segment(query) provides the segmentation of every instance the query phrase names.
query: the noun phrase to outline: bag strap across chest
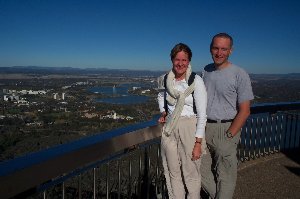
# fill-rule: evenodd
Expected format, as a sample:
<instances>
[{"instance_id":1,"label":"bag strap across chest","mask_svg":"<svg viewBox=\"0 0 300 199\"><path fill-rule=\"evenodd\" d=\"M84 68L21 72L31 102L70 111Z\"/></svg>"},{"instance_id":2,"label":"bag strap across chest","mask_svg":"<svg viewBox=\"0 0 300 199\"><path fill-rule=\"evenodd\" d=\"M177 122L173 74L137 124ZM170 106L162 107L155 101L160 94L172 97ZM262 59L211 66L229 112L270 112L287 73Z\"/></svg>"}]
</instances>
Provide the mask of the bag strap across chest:
<instances>
[{"instance_id":1,"label":"bag strap across chest","mask_svg":"<svg viewBox=\"0 0 300 199\"><path fill-rule=\"evenodd\" d=\"M192 72L188 80L188 86L190 86L194 81L196 74L195 72ZM165 90L164 95L164 108L166 113L168 113L167 102L166 98L167 93ZM193 110L195 114L197 114L196 105L195 106L194 92L192 92L193 102ZM169 74L165 74L164 79L164 86L166 89L167 75Z\"/></svg>"}]
</instances>

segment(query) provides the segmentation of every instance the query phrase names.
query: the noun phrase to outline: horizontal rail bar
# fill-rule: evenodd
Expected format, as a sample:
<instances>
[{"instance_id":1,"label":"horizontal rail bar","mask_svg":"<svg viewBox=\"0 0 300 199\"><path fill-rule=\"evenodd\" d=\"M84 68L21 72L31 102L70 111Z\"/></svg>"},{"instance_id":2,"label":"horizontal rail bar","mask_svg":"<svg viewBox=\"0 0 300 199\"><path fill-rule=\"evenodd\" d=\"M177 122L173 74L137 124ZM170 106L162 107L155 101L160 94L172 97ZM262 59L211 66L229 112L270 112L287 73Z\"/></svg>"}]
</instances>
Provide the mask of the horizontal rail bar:
<instances>
[{"instance_id":1,"label":"horizontal rail bar","mask_svg":"<svg viewBox=\"0 0 300 199\"><path fill-rule=\"evenodd\" d=\"M264 113L275 113L279 111L300 110L300 102L283 102L281 103L269 103L255 104L251 106L251 114Z\"/></svg>"}]
</instances>

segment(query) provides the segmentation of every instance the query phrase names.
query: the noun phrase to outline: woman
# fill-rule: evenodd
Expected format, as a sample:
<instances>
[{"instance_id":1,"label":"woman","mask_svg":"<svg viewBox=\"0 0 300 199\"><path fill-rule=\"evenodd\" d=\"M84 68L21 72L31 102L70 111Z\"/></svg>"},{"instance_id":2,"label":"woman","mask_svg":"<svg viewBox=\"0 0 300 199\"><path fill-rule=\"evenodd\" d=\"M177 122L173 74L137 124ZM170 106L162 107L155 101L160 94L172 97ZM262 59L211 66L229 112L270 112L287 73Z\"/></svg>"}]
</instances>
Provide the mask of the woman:
<instances>
[{"instance_id":1,"label":"woman","mask_svg":"<svg viewBox=\"0 0 300 199\"><path fill-rule=\"evenodd\" d=\"M207 96L205 87L202 78L191 71L190 63L192 56L191 48L182 43L178 43L171 51L171 59L173 66L171 71L167 74L159 78L159 87L164 89L158 95L158 99L161 115L158 121L164 124L161 141L163 167L170 199L184 199L186 195L190 199L200 199L201 180L200 169L200 158L204 148L205 143L204 136L206 120L206 110ZM186 194L185 191L185 186L188 189Z\"/></svg>"}]
</instances>

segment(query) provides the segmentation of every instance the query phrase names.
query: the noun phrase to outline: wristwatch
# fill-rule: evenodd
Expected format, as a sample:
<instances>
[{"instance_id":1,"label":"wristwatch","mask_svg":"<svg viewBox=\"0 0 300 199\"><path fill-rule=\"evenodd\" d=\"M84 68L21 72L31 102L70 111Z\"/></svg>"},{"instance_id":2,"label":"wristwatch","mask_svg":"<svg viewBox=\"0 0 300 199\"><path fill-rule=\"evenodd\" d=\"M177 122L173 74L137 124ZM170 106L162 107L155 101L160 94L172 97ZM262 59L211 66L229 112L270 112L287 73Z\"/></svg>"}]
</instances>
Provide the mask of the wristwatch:
<instances>
[{"instance_id":1,"label":"wristwatch","mask_svg":"<svg viewBox=\"0 0 300 199\"><path fill-rule=\"evenodd\" d=\"M197 143L201 145L202 143L202 139L197 139L196 137L195 143Z\"/></svg>"},{"instance_id":2,"label":"wristwatch","mask_svg":"<svg viewBox=\"0 0 300 199\"><path fill-rule=\"evenodd\" d=\"M230 131L226 131L226 136L229 138L233 138L233 136L231 132Z\"/></svg>"}]
</instances>

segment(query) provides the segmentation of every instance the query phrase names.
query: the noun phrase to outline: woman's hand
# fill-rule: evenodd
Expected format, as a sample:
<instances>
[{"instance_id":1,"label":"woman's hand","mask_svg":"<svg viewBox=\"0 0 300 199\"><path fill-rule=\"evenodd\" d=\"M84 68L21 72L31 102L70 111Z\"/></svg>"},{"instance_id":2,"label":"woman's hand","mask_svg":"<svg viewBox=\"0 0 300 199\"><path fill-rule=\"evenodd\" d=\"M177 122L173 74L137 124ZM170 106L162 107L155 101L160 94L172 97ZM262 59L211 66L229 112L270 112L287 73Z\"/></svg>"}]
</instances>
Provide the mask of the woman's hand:
<instances>
[{"instance_id":1,"label":"woman's hand","mask_svg":"<svg viewBox=\"0 0 300 199\"><path fill-rule=\"evenodd\" d=\"M202 152L201 149L201 144L202 146L201 142L195 142L194 147L192 153L192 161L198 160L200 157Z\"/></svg>"},{"instance_id":2,"label":"woman's hand","mask_svg":"<svg viewBox=\"0 0 300 199\"><path fill-rule=\"evenodd\" d=\"M165 123L166 122L166 118L167 114L164 110L164 112L162 112L160 117L158 121L160 123Z\"/></svg>"}]
</instances>

